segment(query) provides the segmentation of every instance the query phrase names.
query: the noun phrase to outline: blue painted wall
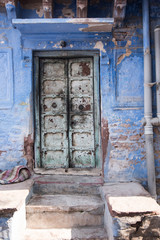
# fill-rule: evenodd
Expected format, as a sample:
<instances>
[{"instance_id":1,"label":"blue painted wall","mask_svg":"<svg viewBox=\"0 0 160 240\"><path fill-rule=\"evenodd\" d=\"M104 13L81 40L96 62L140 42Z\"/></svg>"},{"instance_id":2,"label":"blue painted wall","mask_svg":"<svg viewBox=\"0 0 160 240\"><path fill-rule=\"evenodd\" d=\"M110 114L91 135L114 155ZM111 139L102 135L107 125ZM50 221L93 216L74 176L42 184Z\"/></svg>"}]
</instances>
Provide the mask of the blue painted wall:
<instances>
[{"instance_id":1,"label":"blue painted wall","mask_svg":"<svg viewBox=\"0 0 160 240\"><path fill-rule=\"evenodd\" d=\"M33 137L33 106L32 102L33 66L33 50L58 50L62 51L60 44L61 39L67 42L66 50L98 50L100 55L100 76L101 98L102 135L104 162L104 175L106 181L124 181L137 180L145 184L147 171L146 167L144 143L144 130L141 122L144 112L143 105L143 47L142 20L141 1L128 1L126 16L123 27L114 29L113 33L83 33L80 31L76 32L77 25L73 24L66 29L66 33L54 33L52 34L40 32L40 34L21 34L18 29L14 29L10 20L7 19L5 8L0 8L0 62L1 66L0 73L0 169L5 170L19 164L27 164L24 154L24 138L31 134ZM150 11L151 27L152 58L153 66L153 82L154 80L154 44L153 35L154 27L160 23L160 4L155 1L151 1ZM43 13L38 9L28 9L19 5L18 13L18 17L23 18L43 18ZM155 128L155 134L154 143L155 149L156 171L158 178L160 171L160 129ZM65 17L67 11L75 16L75 6L73 1L71 5L60 5L56 0L55 17ZM96 17L101 17L110 16L111 11L106 9L105 1L97 1L99 8ZM93 17L96 10L93 6L93 0L89 4L90 7L89 16ZM154 102L153 109L155 109L155 92L153 95ZM107 9L112 9L110 4ZM64 8L71 9L66 11Z\"/></svg>"}]
</instances>

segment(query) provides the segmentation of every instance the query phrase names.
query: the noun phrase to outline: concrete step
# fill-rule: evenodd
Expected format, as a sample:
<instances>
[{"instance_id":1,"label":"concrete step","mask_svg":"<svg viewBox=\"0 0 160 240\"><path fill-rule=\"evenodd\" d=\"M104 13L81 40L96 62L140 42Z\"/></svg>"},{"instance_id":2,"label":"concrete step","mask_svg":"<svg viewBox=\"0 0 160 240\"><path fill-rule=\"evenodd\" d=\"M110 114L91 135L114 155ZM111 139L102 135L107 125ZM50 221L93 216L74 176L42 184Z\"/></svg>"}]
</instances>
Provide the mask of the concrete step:
<instances>
[{"instance_id":1,"label":"concrete step","mask_svg":"<svg viewBox=\"0 0 160 240\"><path fill-rule=\"evenodd\" d=\"M41 175L34 177L34 186L33 190L35 194L76 194L74 193L81 194L86 194L99 195L99 187L103 185L103 178L100 176L84 176L64 175Z\"/></svg>"},{"instance_id":2,"label":"concrete step","mask_svg":"<svg viewBox=\"0 0 160 240\"><path fill-rule=\"evenodd\" d=\"M36 229L59 228L69 228L83 226L99 226L103 225L104 221L104 204L99 196L91 195L80 195L74 194L76 195L34 195L31 199L26 207L27 225L28 228Z\"/></svg>"},{"instance_id":3,"label":"concrete step","mask_svg":"<svg viewBox=\"0 0 160 240\"><path fill-rule=\"evenodd\" d=\"M107 234L103 228L101 227L91 227L89 228L80 228L54 229L27 229L26 231L25 240L48 240L83 240L89 240L87 239L94 240L107 240Z\"/></svg>"}]
</instances>

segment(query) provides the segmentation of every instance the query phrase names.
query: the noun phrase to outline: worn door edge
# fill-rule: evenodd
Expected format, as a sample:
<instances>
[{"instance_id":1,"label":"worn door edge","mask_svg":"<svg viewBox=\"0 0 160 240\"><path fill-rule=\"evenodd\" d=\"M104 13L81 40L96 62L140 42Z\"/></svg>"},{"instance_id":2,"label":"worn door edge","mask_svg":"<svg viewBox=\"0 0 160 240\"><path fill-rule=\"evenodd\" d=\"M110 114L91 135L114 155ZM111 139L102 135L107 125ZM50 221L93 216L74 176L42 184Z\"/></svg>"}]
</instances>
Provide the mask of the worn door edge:
<instances>
[{"instance_id":1,"label":"worn door edge","mask_svg":"<svg viewBox=\"0 0 160 240\"><path fill-rule=\"evenodd\" d=\"M93 57L94 71L94 107L95 115L94 113L95 119L95 168L102 169L102 158L101 137L101 126L100 95L100 82L99 75L100 77L99 66L99 52L97 51L62 51L33 51L33 83L34 111L34 148L35 164L35 168L41 168L41 162L40 141L40 118L39 99L40 95L39 76L39 59L42 57L64 58L68 58L89 57Z\"/></svg>"}]
</instances>

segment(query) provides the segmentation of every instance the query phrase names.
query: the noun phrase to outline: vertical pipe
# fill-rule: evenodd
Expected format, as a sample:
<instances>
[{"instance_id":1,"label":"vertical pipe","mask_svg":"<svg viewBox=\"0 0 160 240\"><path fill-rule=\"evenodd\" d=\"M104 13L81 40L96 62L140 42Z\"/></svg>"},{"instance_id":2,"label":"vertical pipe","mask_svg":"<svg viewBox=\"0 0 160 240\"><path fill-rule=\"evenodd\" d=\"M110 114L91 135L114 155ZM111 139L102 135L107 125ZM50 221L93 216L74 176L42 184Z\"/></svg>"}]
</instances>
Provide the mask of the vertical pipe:
<instances>
[{"instance_id":1,"label":"vertical pipe","mask_svg":"<svg viewBox=\"0 0 160 240\"><path fill-rule=\"evenodd\" d=\"M154 32L155 36L155 57L156 73L156 80L157 84L156 89L157 107L157 116L159 120L160 118L160 27L157 27Z\"/></svg>"},{"instance_id":2,"label":"vertical pipe","mask_svg":"<svg viewBox=\"0 0 160 240\"><path fill-rule=\"evenodd\" d=\"M146 124L144 128L145 137L146 157L147 165L148 185L148 189L151 195L155 198L156 198L156 189L155 170L154 154L153 143L153 127L151 123L152 115L152 90L150 86L149 85L152 81L151 62L150 45L150 41L149 20L149 0L143 0L143 40L144 60L144 115L146 122Z\"/></svg>"}]
</instances>

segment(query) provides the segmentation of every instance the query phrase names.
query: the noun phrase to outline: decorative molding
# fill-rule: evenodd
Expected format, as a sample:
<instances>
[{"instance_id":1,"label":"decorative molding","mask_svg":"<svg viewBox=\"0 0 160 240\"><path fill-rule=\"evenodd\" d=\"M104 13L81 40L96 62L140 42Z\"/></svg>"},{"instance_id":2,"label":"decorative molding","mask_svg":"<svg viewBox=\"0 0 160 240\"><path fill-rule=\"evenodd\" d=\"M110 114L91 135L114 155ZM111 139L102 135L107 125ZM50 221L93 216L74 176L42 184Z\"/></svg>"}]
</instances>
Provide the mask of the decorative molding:
<instances>
[{"instance_id":1,"label":"decorative molding","mask_svg":"<svg viewBox=\"0 0 160 240\"><path fill-rule=\"evenodd\" d=\"M117 25L121 25L121 22L122 24L124 17L125 19L125 14L126 10L127 0L114 0L113 16L114 20L115 18L115 22Z\"/></svg>"},{"instance_id":2,"label":"decorative molding","mask_svg":"<svg viewBox=\"0 0 160 240\"><path fill-rule=\"evenodd\" d=\"M44 18L52 18L53 16L53 1L51 0L42 0L43 11L44 13Z\"/></svg>"},{"instance_id":3,"label":"decorative molding","mask_svg":"<svg viewBox=\"0 0 160 240\"><path fill-rule=\"evenodd\" d=\"M77 4L76 2L77 6L77 18L87 18L88 4L88 0L77 0Z\"/></svg>"},{"instance_id":4,"label":"decorative molding","mask_svg":"<svg viewBox=\"0 0 160 240\"><path fill-rule=\"evenodd\" d=\"M13 64L12 55L12 50L10 49L0 49L0 87L0 109L8 109L12 107L13 103L13 69L12 62Z\"/></svg>"}]
</instances>

